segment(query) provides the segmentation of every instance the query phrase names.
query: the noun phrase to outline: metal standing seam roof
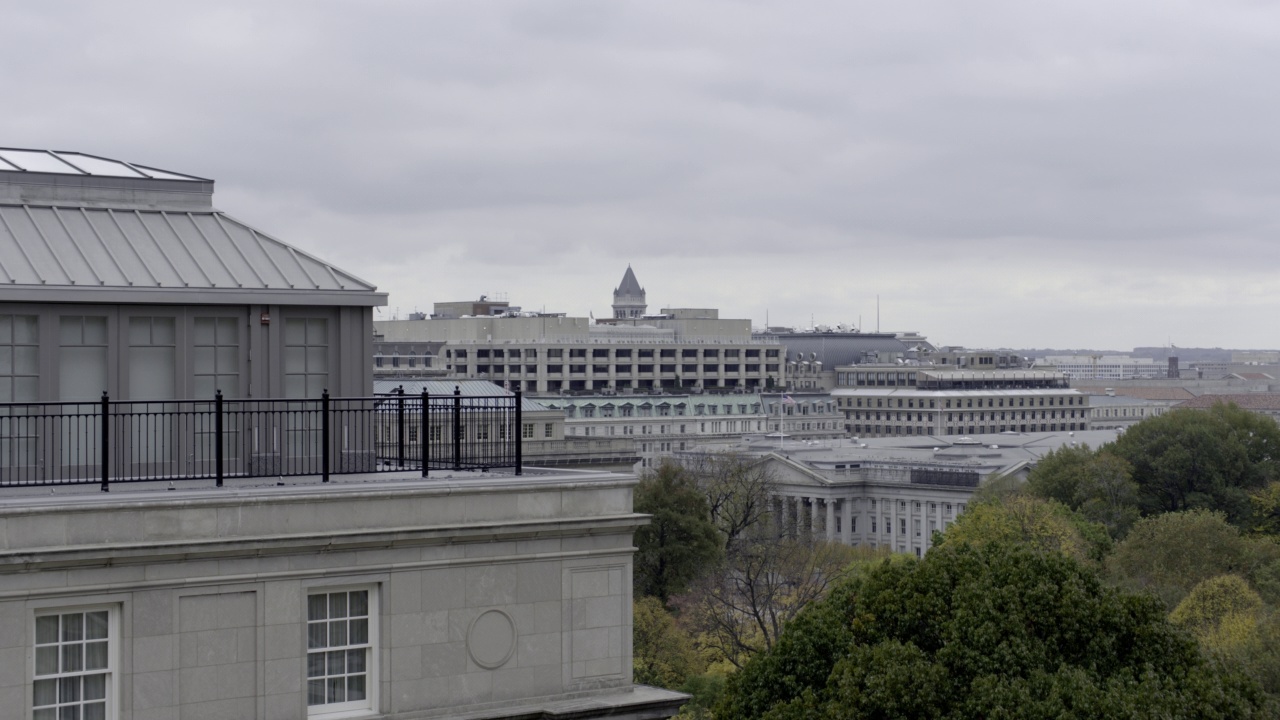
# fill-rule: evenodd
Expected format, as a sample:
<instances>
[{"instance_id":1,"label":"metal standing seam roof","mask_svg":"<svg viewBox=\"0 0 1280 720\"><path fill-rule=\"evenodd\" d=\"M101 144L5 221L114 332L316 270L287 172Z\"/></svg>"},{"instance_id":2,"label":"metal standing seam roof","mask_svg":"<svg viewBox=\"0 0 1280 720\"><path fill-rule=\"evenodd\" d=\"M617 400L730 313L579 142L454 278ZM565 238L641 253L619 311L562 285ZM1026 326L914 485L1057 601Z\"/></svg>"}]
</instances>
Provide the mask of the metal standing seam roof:
<instances>
[{"instance_id":1,"label":"metal standing seam roof","mask_svg":"<svg viewBox=\"0 0 1280 720\"><path fill-rule=\"evenodd\" d=\"M371 305L385 304L385 294L375 293L377 287L218 211L203 212L0 204L0 293L6 285L45 288L148 288L161 291L234 291L242 296L256 290L275 295L270 302L311 302L301 291L326 294L326 303L345 304L336 297L353 295L346 304Z\"/></svg>"}]
</instances>

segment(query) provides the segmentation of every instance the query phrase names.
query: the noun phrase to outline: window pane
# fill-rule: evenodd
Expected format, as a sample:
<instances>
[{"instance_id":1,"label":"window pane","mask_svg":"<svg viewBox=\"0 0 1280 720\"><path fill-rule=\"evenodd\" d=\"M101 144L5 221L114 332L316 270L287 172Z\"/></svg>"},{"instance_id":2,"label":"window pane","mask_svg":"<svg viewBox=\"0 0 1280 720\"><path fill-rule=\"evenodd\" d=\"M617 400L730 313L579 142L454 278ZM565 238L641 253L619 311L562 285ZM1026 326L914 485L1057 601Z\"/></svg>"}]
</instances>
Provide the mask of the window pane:
<instances>
[{"instance_id":1,"label":"window pane","mask_svg":"<svg viewBox=\"0 0 1280 720\"><path fill-rule=\"evenodd\" d=\"M285 343L288 345L304 345L306 342L306 336L305 321L298 319L288 319L285 323Z\"/></svg>"},{"instance_id":2,"label":"window pane","mask_svg":"<svg viewBox=\"0 0 1280 720\"><path fill-rule=\"evenodd\" d=\"M368 621L365 619L352 619L349 625L349 637L348 644L355 645L368 643Z\"/></svg>"},{"instance_id":3,"label":"window pane","mask_svg":"<svg viewBox=\"0 0 1280 720\"><path fill-rule=\"evenodd\" d=\"M332 647L342 646L347 644L347 625L346 621L335 621L329 623L329 646Z\"/></svg>"},{"instance_id":4,"label":"window pane","mask_svg":"<svg viewBox=\"0 0 1280 720\"><path fill-rule=\"evenodd\" d=\"M366 699L365 688L365 675L357 675L347 677L348 701L362 700Z\"/></svg>"},{"instance_id":5,"label":"window pane","mask_svg":"<svg viewBox=\"0 0 1280 720\"><path fill-rule=\"evenodd\" d=\"M47 644L57 642L58 636L58 615L37 617L36 626L36 644Z\"/></svg>"},{"instance_id":6,"label":"window pane","mask_svg":"<svg viewBox=\"0 0 1280 720\"><path fill-rule=\"evenodd\" d=\"M63 642L83 640L83 613L75 613L62 615L62 636L61 638Z\"/></svg>"},{"instance_id":7,"label":"window pane","mask_svg":"<svg viewBox=\"0 0 1280 720\"><path fill-rule=\"evenodd\" d=\"M326 675L340 675L345 674L345 663L346 651L332 651L327 653L327 660Z\"/></svg>"},{"instance_id":8,"label":"window pane","mask_svg":"<svg viewBox=\"0 0 1280 720\"><path fill-rule=\"evenodd\" d=\"M306 348L302 347L286 347L284 355L284 371L287 373L302 373L306 371Z\"/></svg>"},{"instance_id":9,"label":"window pane","mask_svg":"<svg viewBox=\"0 0 1280 720\"><path fill-rule=\"evenodd\" d=\"M317 623L312 623L308 625L308 648L322 648L327 646L327 624L322 622Z\"/></svg>"},{"instance_id":10,"label":"window pane","mask_svg":"<svg viewBox=\"0 0 1280 720\"><path fill-rule=\"evenodd\" d=\"M354 617L368 615L368 591L358 591L349 593L350 603L350 615Z\"/></svg>"},{"instance_id":11,"label":"window pane","mask_svg":"<svg viewBox=\"0 0 1280 720\"><path fill-rule=\"evenodd\" d=\"M175 369L176 363L174 347L131 347L130 354L129 379L130 383L130 398L136 400L161 400L175 398Z\"/></svg>"},{"instance_id":12,"label":"window pane","mask_svg":"<svg viewBox=\"0 0 1280 720\"><path fill-rule=\"evenodd\" d=\"M308 620L318 620L327 619L327 595L319 594L321 595L310 595L308 598Z\"/></svg>"},{"instance_id":13,"label":"window pane","mask_svg":"<svg viewBox=\"0 0 1280 720\"><path fill-rule=\"evenodd\" d=\"M151 327L150 318L140 317L129 318L129 345L151 345Z\"/></svg>"},{"instance_id":14,"label":"window pane","mask_svg":"<svg viewBox=\"0 0 1280 720\"><path fill-rule=\"evenodd\" d=\"M60 399L66 401L91 401L100 399L102 391L106 390L106 369L107 359L105 347L65 347L61 347L59 372L60 384Z\"/></svg>"},{"instance_id":15,"label":"window pane","mask_svg":"<svg viewBox=\"0 0 1280 720\"><path fill-rule=\"evenodd\" d=\"M307 699L308 705L317 705L325 703L325 682L322 678L318 680L312 680L308 681L308 695Z\"/></svg>"},{"instance_id":16,"label":"window pane","mask_svg":"<svg viewBox=\"0 0 1280 720\"><path fill-rule=\"evenodd\" d=\"M327 372L327 347L322 346L320 347L306 347L306 372L310 373Z\"/></svg>"},{"instance_id":17,"label":"window pane","mask_svg":"<svg viewBox=\"0 0 1280 720\"><path fill-rule=\"evenodd\" d=\"M37 647L36 652L36 675L45 675L56 674L58 671L58 650L57 646L48 646L44 647Z\"/></svg>"},{"instance_id":18,"label":"window pane","mask_svg":"<svg viewBox=\"0 0 1280 720\"><path fill-rule=\"evenodd\" d=\"M347 593L333 593L329 597L330 618L343 618L347 617Z\"/></svg>"},{"instance_id":19,"label":"window pane","mask_svg":"<svg viewBox=\"0 0 1280 720\"><path fill-rule=\"evenodd\" d=\"M344 678L338 677L336 678L329 678L327 681L327 702L332 703L345 702L345 687Z\"/></svg>"},{"instance_id":20,"label":"window pane","mask_svg":"<svg viewBox=\"0 0 1280 720\"><path fill-rule=\"evenodd\" d=\"M57 681L52 679L46 680L36 680L33 685L34 706L39 706L50 705L56 703Z\"/></svg>"},{"instance_id":21,"label":"window pane","mask_svg":"<svg viewBox=\"0 0 1280 720\"><path fill-rule=\"evenodd\" d=\"M85 344L100 345L107 345L107 321L105 317L85 317L83 320L83 336Z\"/></svg>"},{"instance_id":22,"label":"window pane","mask_svg":"<svg viewBox=\"0 0 1280 720\"><path fill-rule=\"evenodd\" d=\"M93 642L85 644L85 670L97 670L106 669L107 665L107 642Z\"/></svg>"},{"instance_id":23,"label":"window pane","mask_svg":"<svg viewBox=\"0 0 1280 720\"><path fill-rule=\"evenodd\" d=\"M170 317L158 317L152 319L152 344L161 345L172 345L176 344L175 319Z\"/></svg>"},{"instance_id":24,"label":"window pane","mask_svg":"<svg viewBox=\"0 0 1280 720\"><path fill-rule=\"evenodd\" d=\"M217 370L222 373L236 372L237 368L237 360L238 348L235 346L218 347L216 352Z\"/></svg>"},{"instance_id":25,"label":"window pane","mask_svg":"<svg viewBox=\"0 0 1280 720\"><path fill-rule=\"evenodd\" d=\"M14 316L13 331L14 331L13 340L18 343L33 344L37 343L38 339L38 331L37 318L34 316Z\"/></svg>"},{"instance_id":26,"label":"window pane","mask_svg":"<svg viewBox=\"0 0 1280 720\"><path fill-rule=\"evenodd\" d=\"M194 372L198 374L211 374L216 372L215 357L217 348L202 346L193 347Z\"/></svg>"},{"instance_id":27,"label":"window pane","mask_svg":"<svg viewBox=\"0 0 1280 720\"><path fill-rule=\"evenodd\" d=\"M106 674L86 675L83 682L83 696L85 700L93 700L104 699L106 696Z\"/></svg>"},{"instance_id":28,"label":"window pane","mask_svg":"<svg viewBox=\"0 0 1280 720\"><path fill-rule=\"evenodd\" d=\"M327 322L323 319L312 319L307 321L306 342L310 345L322 345L327 343Z\"/></svg>"},{"instance_id":29,"label":"window pane","mask_svg":"<svg viewBox=\"0 0 1280 720\"><path fill-rule=\"evenodd\" d=\"M216 343L215 326L215 318L196 318L194 322L194 339L193 341L195 345L212 345Z\"/></svg>"},{"instance_id":30,"label":"window pane","mask_svg":"<svg viewBox=\"0 0 1280 720\"><path fill-rule=\"evenodd\" d=\"M33 716L33 720L57 720L56 709L52 708L47 708L45 709L35 710Z\"/></svg>"},{"instance_id":31,"label":"window pane","mask_svg":"<svg viewBox=\"0 0 1280 720\"><path fill-rule=\"evenodd\" d=\"M62 317L60 320L60 332L59 336L61 345L78 345L83 344L83 327L82 318L78 317Z\"/></svg>"},{"instance_id":32,"label":"window pane","mask_svg":"<svg viewBox=\"0 0 1280 720\"><path fill-rule=\"evenodd\" d=\"M351 673L364 673L366 669L366 650L361 649L357 650L351 650L347 651L346 672Z\"/></svg>"},{"instance_id":33,"label":"window pane","mask_svg":"<svg viewBox=\"0 0 1280 720\"><path fill-rule=\"evenodd\" d=\"M325 673L325 663L326 655L322 652L317 653L308 653L308 666L307 677L322 677Z\"/></svg>"},{"instance_id":34,"label":"window pane","mask_svg":"<svg viewBox=\"0 0 1280 720\"><path fill-rule=\"evenodd\" d=\"M14 349L14 362L13 367L15 372L21 374L38 374L38 349L34 346L19 346Z\"/></svg>"},{"instance_id":35,"label":"window pane","mask_svg":"<svg viewBox=\"0 0 1280 720\"><path fill-rule=\"evenodd\" d=\"M217 321L217 343L223 345L233 345L238 344L238 327L234 318L219 318Z\"/></svg>"},{"instance_id":36,"label":"window pane","mask_svg":"<svg viewBox=\"0 0 1280 720\"><path fill-rule=\"evenodd\" d=\"M214 376L196 376L194 379L193 393L195 398L210 398L214 396L217 389ZM229 396L234 398L234 395Z\"/></svg>"},{"instance_id":37,"label":"window pane","mask_svg":"<svg viewBox=\"0 0 1280 720\"><path fill-rule=\"evenodd\" d=\"M8 345L0 345L0 375L9 375L13 374L14 368L13 347Z\"/></svg>"},{"instance_id":38,"label":"window pane","mask_svg":"<svg viewBox=\"0 0 1280 720\"><path fill-rule=\"evenodd\" d=\"M58 682L58 701L62 703L78 701L80 699L81 679L79 676L68 677L60 678Z\"/></svg>"},{"instance_id":39,"label":"window pane","mask_svg":"<svg viewBox=\"0 0 1280 720\"><path fill-rule=\"evenodd\" d=\"M106 611L98 611L85 614L86 629L85 638L89 640L103 640L107 638L107 633L108 627L107 622L108 616Z\"/></svg>"},{"instance_id":40,"label":"window pane","mask_svg":"<svg viewBox=\"0 0 1280 720\"><path fill-rule=\"evenodd\" d=\"M77 705L73 706L66 706L59 708L58 720L80 720L79 709L80 711L80 706Z\"/></svg>"},{"instance_id":41,"label":"window pane","mask_svg":"<svg viewBox=\"0 0 1280 720\"><path fill-rule=\"evenodd\" d=\"M82 670L82 655L83 645L78 644L65 645L61 646L61 672L72 672Z\"/></svg>"},{"instance_id":42,"label":"window pane","mask_svg":"<svg viewBox=\"0 0 1280 720\"><path fill-rule=\"evenodd\" d=\"M106 702L88 704L83 707L83 720L106 720Z\"/></svg>"}]
</instances>

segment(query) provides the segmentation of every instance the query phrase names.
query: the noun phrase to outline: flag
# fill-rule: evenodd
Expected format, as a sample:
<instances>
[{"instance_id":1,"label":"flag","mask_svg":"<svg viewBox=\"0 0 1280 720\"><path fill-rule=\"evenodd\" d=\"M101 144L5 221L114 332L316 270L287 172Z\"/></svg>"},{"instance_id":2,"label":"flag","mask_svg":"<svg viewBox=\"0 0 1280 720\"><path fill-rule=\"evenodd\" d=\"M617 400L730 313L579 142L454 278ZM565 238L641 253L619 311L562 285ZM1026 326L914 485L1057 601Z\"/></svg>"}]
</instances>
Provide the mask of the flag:
<instances>
[{"instance_id":1,"label":"flag","mask_svg":"<svg viewBox=\"0 0 1280 720\"><path fill-rule=\"evenodd\" d=\"M793 405L797 402L788 394L784 394L782 397L783 404L788 404Z\"/></svg>"}]
</instances>

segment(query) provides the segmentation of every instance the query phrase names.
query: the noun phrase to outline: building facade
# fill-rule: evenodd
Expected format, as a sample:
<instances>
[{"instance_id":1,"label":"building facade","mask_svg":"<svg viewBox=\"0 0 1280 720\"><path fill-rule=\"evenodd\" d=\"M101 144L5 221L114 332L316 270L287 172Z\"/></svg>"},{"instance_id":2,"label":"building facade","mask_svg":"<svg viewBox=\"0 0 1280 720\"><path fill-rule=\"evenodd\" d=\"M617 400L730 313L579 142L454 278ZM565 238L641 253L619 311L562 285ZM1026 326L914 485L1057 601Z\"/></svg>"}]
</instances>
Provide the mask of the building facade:
<instances>
[{"instance_id":1,"label":"building facade","mask_svg":"<svg viewBox=\"0 0 1280 720\"><path fill-rule=\"evenodd\" d=\"M829 396L733 394L665 395L612 395L545 397L538 400L541 405L564 412L565 431L568 438L625 438L634 441L640 469L656 467L663 459L704 444L734 441L745 435L777 435L780 419L786 436L795 440L826 439L843 436L842 420Z\"/></svg>"},{"instance_id":2,"label":"building facade","mask_svg":"<svg viewBox=\"0 0 1280 720\"><path fill-rule=\"evenodd\" d=\"M372 307L386 303L374 286L213 209L211 180L78 153L0 149L0 316L0 420L0 706L5 717L90 720L369 718L669 717L685 696L631 685L631 533L646 519L631 512L632 476L565 471L517 476L478 469L453 473L419 470L376 474L372 455L347 468L347 439L377 432L354 410L347 416L323 410L334 396L372 407ZM324 475L284 474L281 461L240 463L232 476L210 475L189 461L195 448L211 449L219 469L235 444L261 457L320 450ZM30 425L50 407L109 407L108 397L134 402L149 425L116 425L123 413L79 416L79 428ZM117 459L130 454L168 463L107 485L108 468L137 468ZM224 427L223 396L235 407L267 400L262 416ZM19 474L24 469L66 465L69 458L99 458L82 472ZM218 407L214 429L187 420L209 416L209 407ZM340 468L330 482L329 458Z\"/></svg>"},{"instance_id":3,"label":"building facade","mask_svg":"<svg viewBox=\"0 0 1280 720\"><path fill-rule=\"evenodd\" d=\"M643 517L631 513L631 478L619 475L580 473L520 478L472 475L465 478L253 487L0 497L0 523L8 540L0 553L0 699L9 717L144 720L187 718L294 720L302 718L444 718L615 717L654 718L672 715L684 696L631 685L631 534Z\"/></svg>"},{"instance_id":4,"label":"building facade","mask_svg":"<svg viewBox=\"0 0 1280 720\"><path fill-rule=\"evenodd\" d=\"M970 435L997 432L1047 432L1089 430L1088 396L1071 388L1063 373L1032 370L1002 370L964 371L905 365L841 367L837 373L839 387L831 392L844 414L848 431L857 437Z\"/></svg>"},{"instance_id":5,"label":"building facade","mask_svg":"<svg viewBox=\"0 0 1280 720\"><path fill-rule=\"evenodd\" d=\"M371 393L372 308L387 301L376 287L212 208L214 181L77 153L0 149L0 265L6 282L0 283L0 353L15 360L0 369L0 401L97 401L105 391L111 398L135 400L212 399L217 389L230 398L317 398L327 388L334 396L357 396Z\"/></svg>"},{"instance_id":6,"label":"building facade","mask_svg":"<svg viewBox=\"0 0 1280 720\"><path fill-rule=\"evenodd\" d=\"M1058 448L1086 443L1096 447L1115 438L1114 431L1059 432L979 435L961 438L930 438L925 442L908 437L829 441L810 443L786 441L781 447L771 439L751 438L735 443L702 446L678 455L679 461L695 466L711 455L730 454L764 463L771 477L773 499L770 513L778 533L797 534L871 548L882 548L920 556L931 547L934 532L941 531L958 518L984 480L994 475L1024 479L1042 456Z\"/></svg>"},{"instance_id":7,"label":"building facade","mask_svg":"<svg viewBox=\"0 0 1280 720\"><path fill-rule=\"evenodd\" d=\"M488 380L533 394L663 391L688 392L779 387L785 381L784 350L775 337L753 337L749 320L721 319L715 309L666 308L658 315L617 318L596 322L589 318L531 313L505 316L376 321L375 329L385 343L441 343L434 365L459 378ZM629 269L619 292L634 284L634 275ZM642 306L626 305L627 313Z\"/></svg>"}]
</instances>

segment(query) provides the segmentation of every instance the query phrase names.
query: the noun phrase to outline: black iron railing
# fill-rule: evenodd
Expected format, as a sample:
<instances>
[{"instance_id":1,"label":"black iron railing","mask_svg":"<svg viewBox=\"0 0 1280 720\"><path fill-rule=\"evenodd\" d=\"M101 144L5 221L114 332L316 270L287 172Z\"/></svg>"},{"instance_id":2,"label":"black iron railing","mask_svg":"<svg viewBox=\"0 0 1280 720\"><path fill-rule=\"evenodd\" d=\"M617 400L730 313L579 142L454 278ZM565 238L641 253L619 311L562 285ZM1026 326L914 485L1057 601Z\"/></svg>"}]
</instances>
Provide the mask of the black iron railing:
<instances>
[{"instance_id":1,"label":"black iron railing","mask_svg":"<svg viewBox=\"0 0 1280 720\"><path fill-rule=\"evenodd\" d=\"M225 478L316 475L327 483L331 475L406 471L455 470L510 468L521 475L523 426L520 394L499 396L404 394L402 390L391 395L336 399L325 392L320 399L227 399L219 392L212 400L112 401L105 392L99 402L0 403L0 486L32 486L100 483L104 492L114 482L214 479L219 487Z\"/></svg>"}]
</instances>

